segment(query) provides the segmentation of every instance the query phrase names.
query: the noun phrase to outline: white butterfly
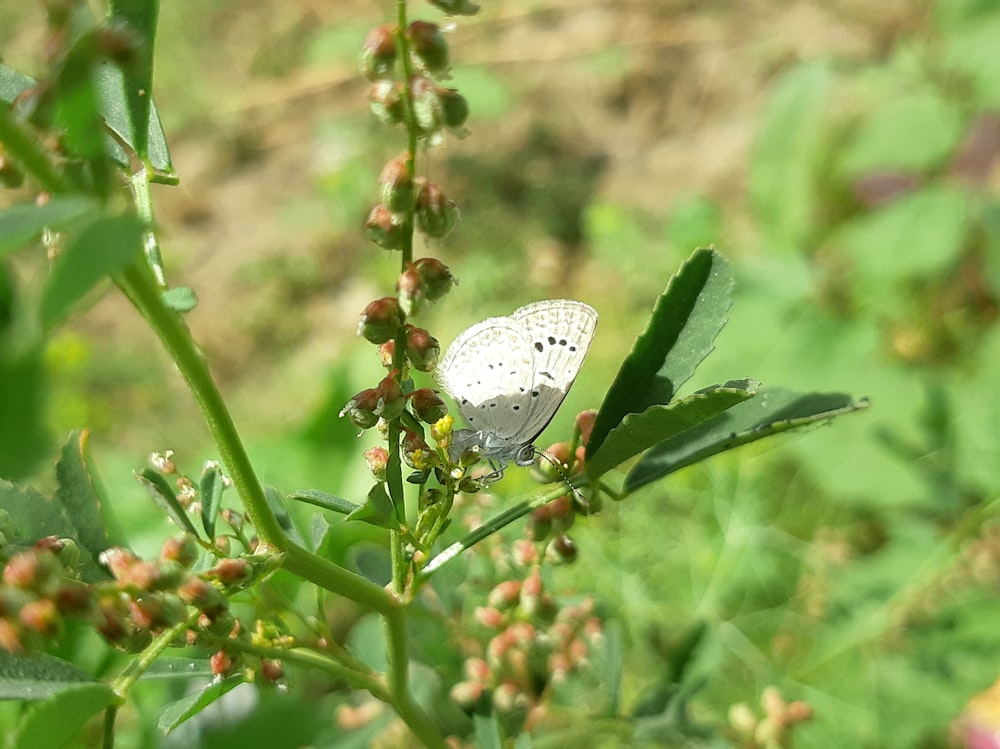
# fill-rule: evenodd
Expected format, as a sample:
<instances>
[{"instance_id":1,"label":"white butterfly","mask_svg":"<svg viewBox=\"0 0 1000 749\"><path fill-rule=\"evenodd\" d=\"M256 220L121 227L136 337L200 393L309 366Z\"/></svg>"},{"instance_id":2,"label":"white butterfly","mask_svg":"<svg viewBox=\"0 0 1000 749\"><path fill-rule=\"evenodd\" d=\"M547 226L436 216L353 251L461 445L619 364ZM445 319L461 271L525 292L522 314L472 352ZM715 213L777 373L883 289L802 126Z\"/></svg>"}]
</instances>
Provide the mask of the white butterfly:
<instances>
[{"instance_id":1,"label":"white butterfly","mask_svg":"<svg viewBox=\"0 0 1000 749\"><path fill-rule=\"evenodd\" d=\"M489 478L499 478L509 460L522 467L533 464L536 452L533 443L552 419L577 376L593 338L598 318L596 311L586 303L570 300L547 300L521 307L508 317L489 318L468 328L453 341L437 368L437 376L444 389L452 396L469 428L455 431L450 452L454 460L468 450L477 447L481 455L494 463L495 472Z\"/></svg>"}]
</instances>

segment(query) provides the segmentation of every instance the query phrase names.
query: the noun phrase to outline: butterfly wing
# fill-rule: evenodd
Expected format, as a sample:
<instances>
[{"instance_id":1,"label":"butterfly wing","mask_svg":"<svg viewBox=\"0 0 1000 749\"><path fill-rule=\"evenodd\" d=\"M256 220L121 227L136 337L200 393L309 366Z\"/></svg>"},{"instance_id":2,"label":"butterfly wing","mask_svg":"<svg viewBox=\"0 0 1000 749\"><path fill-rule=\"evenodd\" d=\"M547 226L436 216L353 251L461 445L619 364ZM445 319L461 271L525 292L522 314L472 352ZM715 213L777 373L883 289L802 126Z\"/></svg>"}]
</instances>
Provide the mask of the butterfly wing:
<instances>
[{"instance_id":1,"label":"butterfly wing","mask_svg":"<svg viewBox=\"0 0 1000 749\"><path fill-rule=\"evenodd\" d=\"M461 414L471 428L506 440L519 433L530 405L530 387L533 364L532 348L522 329L511 317L489 318L467 329L452 342L437 368L437 376L442 386L455 400Z\"/></svg>"},{"instance_id":2,"label":"butterfly wing","mask_svg":"<svg viewBox=\"0 0 1000 749\"><path fill-rule=\"evenodd\" d=\"M530 444L536 439L552 419L576 378L586 356L595 332L598 316L593 308L581 302L570 300L547 300L519 308L510 316L528 343L528 348L533 360L527 411L527 416L522 418L518 430L510 436L522 444Z\"/></svg>"}]
</instances>

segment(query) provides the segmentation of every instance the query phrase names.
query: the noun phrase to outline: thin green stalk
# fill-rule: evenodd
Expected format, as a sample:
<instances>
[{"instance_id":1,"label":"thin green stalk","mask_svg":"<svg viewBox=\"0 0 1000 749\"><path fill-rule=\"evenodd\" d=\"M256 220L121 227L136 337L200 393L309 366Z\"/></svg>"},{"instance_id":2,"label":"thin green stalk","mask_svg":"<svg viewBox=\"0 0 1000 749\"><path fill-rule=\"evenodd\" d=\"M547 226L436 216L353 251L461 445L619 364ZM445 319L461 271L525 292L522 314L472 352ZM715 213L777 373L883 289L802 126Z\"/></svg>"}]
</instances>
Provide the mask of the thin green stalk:
<instances>
[{"instance_id":1,"label":"thin green stalk","mask_svg":"<svg viewBox=\"0 0 1000 749\"><path fill-rule=\"evenodd\" d=\"M139 217L145 221L148 226L153 227L154 223L152 196L149 187L149 168L144 166L131 175L129 183L133 193L134 202ZM156 232L150 227L144 238L144 250L148 264L155 276L158 284L161 288L167 288L164 266Z\"/></svg>"},{"instance_id":2,"label":"thin green stalk","mask_svg":"<svg viewBox=\"0 0 1000 749\"><path fill-rule=\"evenodd\" d=\"M118 709L118 705L112 705L105 709L102 729L103 733L102 744L102 749L113 749L115 742L115 726Z\"/></svg>"},{"instance_id":3,"label":"thin green stalk","mask_svg":"<svg viewBox=\"0 0 1000 749\"><path fill-rule=\"evenodd\" d=\"M119 700L123 702L132 686L151 666L158 657L187 629L192 625L197 616L192 616L190 620L185 620L164 631L153 640L151 644L143 650L139 657L129 663L122 672L110 685Z\"/></svg>"}]
</instances>

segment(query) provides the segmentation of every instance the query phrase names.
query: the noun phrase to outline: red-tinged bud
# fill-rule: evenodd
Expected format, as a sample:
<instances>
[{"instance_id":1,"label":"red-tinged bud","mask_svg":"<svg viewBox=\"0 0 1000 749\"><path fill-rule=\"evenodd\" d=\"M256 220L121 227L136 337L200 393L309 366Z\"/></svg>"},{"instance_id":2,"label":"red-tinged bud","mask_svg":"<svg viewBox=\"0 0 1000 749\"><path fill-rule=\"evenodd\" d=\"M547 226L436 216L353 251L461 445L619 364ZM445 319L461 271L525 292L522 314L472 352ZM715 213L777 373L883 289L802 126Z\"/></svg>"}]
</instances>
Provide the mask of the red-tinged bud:
<instances>
[{"instance_id":1,"label":"red-tinged bud","mask_svg":"<svg viewBox=\"0 0 1000 749\"><path fill-rule=\"evenodd\" d=\"M23 605L18 613L20 624L27 630L35 632L47 637L55 635L58 631L61 623L61 619L56 604L50 599L45 598L27 602Z\"/></svg>"},{"instance_id":2,"label":"red-tinged bud","mask_svg":"<svg viewBox=\"0 0 1000 749\"><path fill-rule=\"evenodd\" d=\"M405 117L405 104L403 98L403 84L397 81L382 80L377 82L369 89L368 96L370 109L377 119L383 124L390 125L403 122Z\"/></svg>"},{"instance_id":3,"label":"red-tinged bud","mask_svg":"<svg viewBox=\"0 0 1000 749\"><path fill-rule=\"evenodd\" d=\"M491 607L476 607L474 614L477 621L484 626L490 629L499 629L505 622L504 614L498 609Z\"/></svg>"},{"instance_id":4,"label":"red-tinged bud","mask_svg":"<svg viewBox=\"0 0 1000 749\"><path fill-rule=\"evenodd\" d=\"M212 541L213 546L221 555L226 556L230 555L232 542L231 537L227 535L220 535L215 537Z\"/></svg>"},{"instance_id":5,"label":"red-tinged bud","mask_svg":"<svg viewBox=\"0 0 1000 749\"><path fill-rule=\"evenodd\" d=\"M149 457L150 464L159 472L169 475L175 474L177 471L176 465L173 460L174 454L174 450L167 450L162 453L158 452L152 453Z\"/></svg>"},{"instance_id":6,"label":"red-tinged bud","mask_svg":"<svg viewBox=\"0 0 1000 749\"><path fill-rule=\"evenodd\" d=\"M780 691L775 686L769 686L764 688L761 694L761 706L768 717L779 717L783 715L786 705L786 703Z\"/></svg>"},{"instance_id":7,"label":"red-tinged bud","mask_svg":"<svg viewBox=\"0 0 1000 749\"><path fill-rule=\"evenodd\" d=\"M482 701L487 692L487 688L483 683L475 681L463 681L457 683L450 689L449 694L451 698L459 707L470 711L475 709L478 704Z\"/></svg>"},{"instance_id":8,"label":"red-tinged bud","mask_svg":"<svg viewBox=\"0 0 1000 749\"><path fill-rule=\"evenodd\" d=\"M552 530L552 522L549 511L543 506L534 511L529 518L525 531L528 538L535 542L540 542L546 539Z\"/></svg>"},{"instance_id":9,"label":"red-tinged bud","mask_svg":"<svg viewBox=\"0 0 1000 749\"><path fill-rule=\"evenodd\" d=\"M423 233L432 238L443 238L453 229L458 219L459 213L455 203L447 199L440 187L432 183L426 182L420 187L416 200L416 215L417 225ZM449 283L445 290L451 286L453 279L449 275Z\"/></svg>"},{"instance_id":10,"label":"red-tinged bud","mask_svg":"<svg viewBox=\"0 0 1000 749\"><path fill-rule=\"evenodd\" d=\"M264 679L269 682L274 683L283 677L283 667L280 660L268 659L261 659L261 673Z\"/></svg>"},{"instance_id":11,"label":"red-tinged bud","mask_svg":"<svg viewBox=\"0 0 1000 749\"><path fill-rule=\"evenodd\" d=\"M430 372L436 367L440 354L440 343L425 330L411 325L406 325L406 354L412 365L417 371Z\"/></svg>"},{"instance_id":12,"label":"red-tinged bud","mask_svg":"<svg viewBox=\"0 0 1000 749\"><path fill-rule=\"evenodd\" d=\"M99 556L99 560L109 571L115 579L120 579L120 576L133 564L139 559L130 551L121 547L111 547L102 551Z\"/></svg>"},{"instance_id":13,"label":"red-tinged bud","mask_svg":"<svg viewBox=\"0 0 1000 749\"><path fill-rule=\"evenodd\" d=\"M486 650L487 661L495 671L501 665L506 654L517 644L514 638L507 630L503 630L494 637L487 643Z\"/></svg>"},{"instance_id":14,"label":"red-tinged bud","mask_svg":"<svg viewBox=\"0 0 1000 749\"><path fill-rule=\"evenodd\" d=\"M232 613L227 610L219 612L215 615L207 612L199 616L197 625L210 634L217 636L230 636L238 623Z\"/></svg>"},{"instance_id":15,"label":"red-tinged bud","mask_svg":"<svg viewBox=\"0 0 1000 749\"><path fill-rule=\"evenodd\" d=\"M439 104L442 124L451 130L462 132L469 116L469 109L467 101L456 89L439 88L436 92Z\"/></svg>"},{"instance_id":16,"label":"red-tinged bud","mask_svg":"<svg viewBox=\"0 0 1000 749\"><path fill-rule=\"evenodd\" d=\"M72 580L67 580L60 585L55 594L54 600L59 611L64 614L78 614L88 611L91 606L91 596L88 586L78 581Z\"/></svg>"},{"instance_id":17,"label":"red-tinged bud","mask_svg":"<svg viewBox=\"0 0 1000 749\"><path fill-rule=\"evenodd\" d=\"M814 714L814 710L810 704L800 700L796 700L788 704L785 711L785 715L786 723L793 724L808 721L812 719Z\"/></svg>"},{"instance_id":18,"label":"red-tinged bud","mask_svg":"<svg viewBox=\"0 0 1000 749\"><path fill-rule=\"evenodd\" d=\"M134 562L123 569L116 577L122 588L134 592L141 592L150 591L160 587L159 583L161 572L158 564L150 561L135 560Z\"/></svg>"},{"instance_id":19,"label":"red-tinged bud","mask_svg":"<svg viewBox=\"0 0 1000 749\"><path fill-rule=\"evenodd\" d=\"M233 658L224 650L219 650L212 654L210 658L210 664L213 675L220 676L227 676L233 667L234 663Z\"/></svg>"},{"instance_id":20,"label":"red-tinged bud","mask_svg":"<svg viewBox=\"0 0 1000 749\"><path fill-rule=\"evenodd\" d=\"M249 563L241 559L222 559L216 566L206 572L206 576L218 580L225 585L233 584L243 580L251 573L251 567Z\"/></svg>"},{"instance_id":21,"label":"red-tinged bud","mask_svg":"<svg viewBox=\"0 0 1000 749\"><path fill-rule=\"evenodd\" d=\"M387 369L393 369L395 365L394 361L395 355L395 340L389 340L379 346L379 353L381 364Z\"/></svg>"},{"instance_id":22,"label":"red-tinged bud","mask_svg":"<svg viewBox=\"0 0 1000 749\"><path fill-rule=\"evenodd\" d=\"M394 297L383 297L368 304L362 314L359 325L358 333L371 343L381 344L393 339L404 322L404 318L400 308L398 300Z\"/></svg>"},{"instance_id":23,"label":"red-tinged bud","mask_svg":"<svg viewBox=\"0 0 1000 749\"><path fill-rule=\"evenodd\" d=\"M567 651L573 665L577 668L584 666L588 661L589 649L587 644L583 639L575 638L569 642Z\"/></svg>"},{"instance_id":24,"label":"red-tinged bud","mask_svg":"<svg viewBox=\"0 0 1000 749\"><path fill-rule=\"evenodd\" d=\"M427 257L416 260L414 264L422 279L427 299L431 301L435 301L443 297L453 286L457 285L458 281L449 268L436 258ZM420 200L418 196L418 213Z\"/></svg>"},{"instance_id":25,"label":"red-tinged bud","mask_svg":"<svg viewBox=\"0 0 1000 749\"><path fill-rule=\"evenodd\" d=\"M26 591L41 586L43 573L39 554L33 551L25 551L17 554L10 558L3 571L3 583Z\"/></svg>"},{"instance_id":26,"label":"red-tinged bud","mask_svg":"<svg viewBox=\"0 0 1000 749\"><path fill-rule=\"evenodd\" d=\"M220 513L220 515L231 528L237 533L241 532L245 524L245 516L241 513L230 508L224 508Z\"/></svg>"},{"instance_id":27,"label":"red-tinged bud","mask_svg":"<svg viewBox=\"0 0 1000 749\"><path fill-rule=\"evenodd\" d=\"M545 560L555 563L570 564L576 561L578 553L578 549L570 537L564 534L560 534L550 542L546 548Z\"/></svg>"},{"instance_id":28,"label":"red-tinged bud","mask_svg":"<svg viewBox=\"0 0 1000 749\"><path fill-rule=\"evenodd\" d=\"M447 15L473 16L479 11L480 6L468 0L429 0L431 4L438 8Z\"/></svg>"},{"instance_id":29,"label":"red-tinged bud","mask_svg":"<svg viewBox=\"0 0 1000 749\"><path fill-rule=\"evenodd\" d=\"M397 281L396 287L401 308L407 316L414 316L420 311L426 299L426 293L421 276L411 262L409 268L403 271Z\"/></svg>"},{"instance_id":30,"label":"red-tinged bud","mask_svg":"<svg viewBox=\"0 0 1000 749\"><path fill-rule=\"evenodd\" d=\"M395 372L390 372L386 377L382 379L376 389L378 400L376 412L382 419L388 421L398 418L404 409L406 399L401 387L395 376Z\"/></svg>"},{"instance_id":31,"label":"red-tinged bud","mask_svg":"<svg viewBox=\"0 0 1000 749\"><path fill-rule=\"evenodd\" d=\"M463 673L468 680L484 683L488 683L492 677L492 672L485 660L477 657L470 657L465 660L463 664Z\"/></svg>"},{"instance_id":32,"label":"red-tinged bud","mask_svg":"<svg viewBox=\"0 0 1000 749\"><path fill-rule=\"evenodd\" d=\"M571 663L567 654L559 652L549 654L547 661L547 671L551 679L556 683L563 683L572 669Z\"/></svg>"},{"instance_id":33,"label":"red-tinged bud","mask_svg":"<svg viewBox=\"0 0 1000 749\"><path fill-rule=\"evenodd\" d=\"M524 707L526 703L526 698L514 682L506 681L497 686L493 693L493 703L498 713L505 714L509 714L520 708Z\"/></svg>"},{"instance_id":34,"label":"red-tinged bud","mask_svg":"<svg viewBox=\"0 0 1000 749\"><path fill-rule=\"evenodd\" d=\"M513 638L515 644L523 646L531 646L535 641L538 633L536 627L529 622L523 621L517 621L512 623L508 629L509 636Z\"/></svg>"},{"instance_id":35,"label":"red-tinged bud","mask_svg":"<svg viewBox=\"0 0 1000 749\"><path fill-rule=\"evenodd\" d=\"M407 29L407 36L411 43L411 51L427 71L433 74L441 74L447 72L449 65L449 58L448 47L443 34L437 24L415 20Z\"/></svg>"},{"instance_id":36,"label":"red-tinged bud","mask_svg":"<svg viewBox=\"0 0 1000 749\"><path fill-rule=\"evenodd\" d=\"M518 603L522 588L523 583L518 580L504 580L493 588L488 595L487 602L491 606L501 610L506 610L512 607Z\"/></svg>"},{"instance_id":37,"label":"red-tinged bud","mask_svg":"<svg viewBox=\"0 0 1000 749\"><path fill-rule=\"evenodd\" d=\"M160 560L176 562L185 568L190 567L197 559L199 555L199 547L196 541L192 536L186 534L182 536L168 537L161 546Z\"/></svg>"},{"instance_id":38,"label":"red-tinged bud","mask_svg":"<svg viewBox=\"0 0 1000 749\"><path fill-rule=\"evenodd\" d=\"M589 409L581 412L577 415L574 424L574 428L580 435L579 440L580 444L586 446L589 441L598 412L594 409Z\"/></svg>"},{"instance_id":39,"label":"red-tinged bud","mask_svg":"<svg viewBox=\"0 0 1000 749\"><path fill-rule=\"evenodd\" d=\"M410 93L415 121L422 134L429 134L435 132L441 127L442 119L442 107L438 95L438 88L427 76L415 75L410 82Z\"/></svg>"},{"instance_id":40,"label":"red-tinged bud","mask_svg":"<svg viewBox=\"0 0 1000 749\"><path fill-rule=\"evenodd\" d=\"M403 154L387 163L380 174L379 181L380 196L383 204L393 213L406 213L413 207L415 191L413 175L408 154Z\"/></svg>"},{"instance_id":41,"label":"red-tinged bud","mask_svg":"<svg viewBox=\"0 0 1000 749\"><path fill-rule=\"evenodd\" d=\"M338 415L342 418L346 415L351 422L362 429L370 428L378 422L379 417L377 412L379 405L379 399L378 392L373 388L368 388L355 395L345 406Z\"/></svg>"},{"instance_id":42,"label":"red-tinged bud","mask_svg":"<svg viewBox=\"0 0 1000 749\"><path fill-rule=\"evenodd\" d=\"M158 630L172 626L183 620L187 613L183 604L175 594L169 593L152 593L140 597L130 602L130 610L132 618L136 625L143 629L152 630Z\"/></svg>"},{"instance_id":43,"label":"red-tinged bud","mask_svg":"<svg viewBox=\"0 0 1000 749\"><path fill-rule=\"evenodd\" d=\"M365 224L366 233L369 240L386 250L399 250L404 246L406 235L404 225L400 214L395 214L385 205L379 204L372 209L367 218Z\"/></svg>"},{"instance_id":44,"label":"red-tinged bud","mask_svg":"<svg viewBox=\"0 0 1000 749\"><path fill-rule=\"evenodd\" d=\"M446 405L433 388L421 388L414 391L410 394L411 406L415 415L422 421L429 424L434 424L447 415L448 410Z\"/></svg>"},{"instance_id":45,"label":"red-tinged bud","mask_svg":"<svg viewBox=\"0 0 1000 749\"><path fill-rule=\"evenodd\" d=\"M539 555L538 550L534 543L526 539L516 539L512 545L511 554L512 558L517 565L524 567L529 567L537 563L539 559Z\"/></svg>"},{"instance_id":46,"label":"red-tinged bud","mask_svg":"<svg viewBox=\"0 0 1000 749\"><path fill-rule=\"evenodd\" d=\"M404 428L402 447L404 461L410 466L418 470L422 470L433 467L438 461L438 456L422 438L419 434Z\"/></svg>"},{"instance_id":47,"label":"red-tinged bud","mask_svg":"<svg viewBox=\"0 0 1000 749\"><path fill-rule=\"evenodd\" d=\"M42 552L49 552L55 554L63 548L63 541L57 536L51 535L42 538L36 541L33 547L36 550Z\"/></svg>"},{"instance_id":48,"label":"red-tinged bud","mask_svg":"<svg viewBox=\"0 0 1000 749\"><path fill-rule=\"evenodd\" d=\"M4 617L0 617L0 649L1 649L13 654L21 654L25 650L24 645L17 627L11 621Z\"/></svg>"},{"instance_id":49,"label":"red-tinged bud","mask_svg":"<svg viewBox=\"0 0 1000 749\"><path fill-rule=\"evenodd\" d=\"M394 34L396 27L389 25L382 25L371 30L364 42L360 56L360 65L362 73L368 80L375 81L392 77L397 54L396 42Z\"/></svg>"},{"instance_id":50,"label":"red-tinged bud","mask_svg":"<svg viewBox=\"0 0 1000 749\"><path fill-rule=\"evenodd\" d=\"M386 469L389 457L388 451L384 447L376 446L365 451L363 455L373 478L377 481L384 481L386 476Z\"/></svg>"}]
</instances>

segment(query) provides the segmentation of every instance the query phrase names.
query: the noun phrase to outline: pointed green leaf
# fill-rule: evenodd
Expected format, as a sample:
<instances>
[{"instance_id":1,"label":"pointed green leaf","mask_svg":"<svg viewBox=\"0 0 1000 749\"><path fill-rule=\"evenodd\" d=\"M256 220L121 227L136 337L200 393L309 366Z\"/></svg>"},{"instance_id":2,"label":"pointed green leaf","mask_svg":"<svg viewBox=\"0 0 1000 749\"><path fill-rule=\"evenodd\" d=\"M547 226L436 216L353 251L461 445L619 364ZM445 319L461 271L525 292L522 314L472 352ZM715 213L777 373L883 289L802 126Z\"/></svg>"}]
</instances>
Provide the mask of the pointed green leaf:
<instances>
[{"instance_id":1,"label":"pointed green leaf","mask_svg":"<svg viewBox=\"0 0 1000 749\"><path fill-rule=\"evenodd\" d=\"M712 248L696 250L670 281L655 306L646 330L638 337L631 352L623 363L601 406L587 448L588 463L595 458L608 435L628 413L640 414L651 406L668 404L680 386L689 379L698 365L712 349L715 338L726 322L734 283L729 262Z\"/></svg>"},{"instance_id":2,"label":"pointed green leaf","mask_svg":"<svg viewBox=\"0 0 1000 749\"><path fill-rule=\"evenodd\" d=\"M303 502L314 505L327 510L347 515L360 509L362 507L353 502L319 490L308 489L294 491L288 494L289 499Z\"/></svg>"},{"instance_id":3,"label":"pointed green leaf","mask_svg":"<svg viewBox=\"0 0 1000 749\"><path fill-rule=\"evenodd\" d=\"M77 532L76 540L94 559L110 545L106 523L103 512L103 501L89 468L87 457L87 438L89 433L85 430L72 433L63 448L56 466L56 475L58 486L56 497L65 509Z\"/></svg>"},{"instance_id":4,"label":"pointed green leaf","mask_svg":"<svg viewBox=\"0 0 1000 749\"><path fill-rule=\"evenodd\" d=\"M115 699L114 691L103 683L95 682L70 686L44 700L34 703L20 724L14 739L14 748L19 749L56 749L78 735L88 721L110 706Z\"/></svg>"},{"instance_id":5,"label":"pointed green leaf","mask_svg":"<svg viewBox=\"0 0 1000 749\"><path fill-rule=\"evenodd\" d=\"M201 503L201 513L202 523L208 538L214 538L215 523L220 506L223 492L225 487L223 474L220 467L217 463L210 461L204 467L200 480L199 488Z\"/></svg>"},{"instance_id":6,"label":"pointed green leaf","mask_svg":"<svg viewBox=\"0 0 1000 749\"><path fill-rule=\"evenodd\" d=\"M40 654L28 656L12 654L0 648L0 700L37 700L46 698L69 687L94 681L93 677L66 661L47 654Z\"/></svg>"},{"instance_id":7,"label":"pointed green leaf","mask_svg":"<svg viewBox=\"0 0 1000 749\"><path fill-rule=\"evenodd\" d=\"M653 405L640 414L627 414L619 425L610 432L602 447L593 458L586 463L586 470L592 480L647 449L715 417L735 405L753 397L756 393L758 384L751 380L739 380L704 389L666 405Z\"/></svg>"},{"instance_id":8,"label":"pointed green leaf","mask_svg":"<svg viewBox=\"0 0 1000 749\"><path fill-rule=\"evenodd\" d=\"M199 658L176 656L160 656L145 670L139 678L145 680L189 679L193 677L214 678L210 660L206 658Z\"/></svg>"},{"instance_id":9,"label":"pointed green leaf","mask_svg":"<svg viewBox=\"0 0 1000 749\"><path fill-rule=\"evenodd\" d=\"M165 734L170 732L192 717L199 713L244 681L243 677L237 674L221 681L214 681L201 690L188 695L181 699L167 706L160 714L158 720L158 728Z\"/></svg>"},{"instance_id":10,"label":"pointed green leaf","mask_svg":"<svg viewBox=\"0 0 1000 749\"><path fill-rule=\"evenodd\" d=\"M59 230L67 228L98 210L98 203L90 197L74 195L60 196L56 195L45 204L25 203L15 204L0 213L0 256L18 249L41 236L45 229Z\"/></svg>"},{"instance_id":11,"label":"pointed green leaf","mask_svg":"<svg viewBox=\"0 0 1000 749\"><path fill-rule=\"evenodd\" d=\"M126 99L131 122L135 123L133 147L141 159L146 160L149 140L150 108L152 97L153 69L153 56L156 36L159 4L158 0L110 0L109 5L111 22L124 24L127 31L137 36L137 44L124 70L124 78Z\"/></svg>"},{"instance_id":12,"label":"pointed green leaf","mask_svg":"<svg viewBox=\"0 0 1000 749\"><path fill-rule=\"evenodd\" d=\"M36 81L32 78L17 71L0 62L0 100L9 104L13 102L23 91L35 85Z\"/></svg>"},{"instance_id":13,"label":"pointed green leaf","mask_svg":"<svg viewBox=\"0 0 1000 749\"><path fill-rule=\"evenodd\" d=\"M386 490L385 484L380 482L372 487L367 497L365 504L359 507L348 515L346 520L360 520L379 527L388 528L395 528L397 524L393 507L391 500Z\"/></svg>"},{"instance_id":14,"label":"pointed green leaf","mask_svg":"<svg viewBox=\"0 0 1000 749\"><path fill-rule=\"evenodd\" d=\"M0 475L13 479L20 479L29 475L51 454L51 435L47 427L46 398L48 391L48 378L43 345L34 345L18 351L12 346L0 348L0 439Z\"/></svg>"},{"instance_id":15,"label":"pointed green leaf","mask_svg":"<svg viewBox=\"0 0 1000 749\"><path fill-rule=\"evenodd\" d=\"M286 533L291 538L299 543L303 542L301 535L293 523L291 518L288 512L285 500L281 492L272 486L265 486L265 496L272 511L279 525Z\"/></svg>"},{"instance_id":16,"label":"pointed green leaf","mask_svg":"<svg viewBox=\"0 0 1000 749\"><path fill-rule=\"evenodd\" d=\"M815 393L801 394L779 389L762 389L755 398L731 408L713 419L663 442L645 454L626 477L624 488L625 492L632 492L675 471L716 454L781 432L830 419L836 416L864 409L869 405L867 400L856 401L846 394L836 393Z\"/></svg>"},{"instance_id":17,"label":"pointed green leaf","mask_svg":"<svg viewBox=\"0 0 1000 749\"><path fill-rule=\"evenodd\" d=\"M69 314L70 308L107 276L117 273L135 258L140 256L145 226L139 218L130 214L114 216L103 216L95 220L72 239L57 257L44 292L41 305L41 315L43 326L50 328Z\"/></svg>"},{"instance_id":18,"label":"pointed green leaf","mask_svg":"<svg viewBox=\"0 0 1000 749\"><path fill-rule=\"evenodd\" d=\"M500 724L495 715L481 715L477 714L473 716L474 724L474 745L482 749L503 749L504 742Z\"/></svg>"},{"instance_id":19,"label":"pointed green leaf","mask_svg":"<svg viewBox=\"0 0 1000 749\"><path fill-rule=\"evenodd\" d=\"M170 483L158 472L150 468L146 468L133 475L147 491L154 501L178 527L190 533L195 537L199 535L186 511L180 503Z\"/></svg>"}]
</instances>

